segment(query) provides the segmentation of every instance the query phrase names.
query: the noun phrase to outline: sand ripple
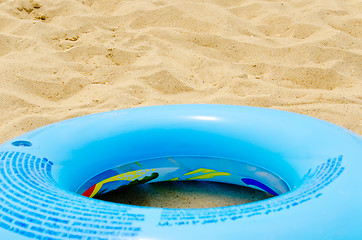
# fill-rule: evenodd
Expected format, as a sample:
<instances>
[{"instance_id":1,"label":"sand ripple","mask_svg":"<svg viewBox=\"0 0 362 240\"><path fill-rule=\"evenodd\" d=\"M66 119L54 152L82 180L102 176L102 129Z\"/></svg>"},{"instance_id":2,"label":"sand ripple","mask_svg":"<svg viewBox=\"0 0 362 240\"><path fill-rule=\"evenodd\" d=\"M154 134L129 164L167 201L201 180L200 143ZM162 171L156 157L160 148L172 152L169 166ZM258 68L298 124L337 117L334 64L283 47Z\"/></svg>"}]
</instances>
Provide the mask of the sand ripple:
<instances>
[{"instance_id":1,"label":"sand ripple","mask_svg":"<svg viewBox=\"0 0 362 240\"><path fill-rule=\"evenodd\" d=\"M321 118L342 125L362 135L362 40L362 5L358 0L344 1L303 0L298 1L218 0L139 0L135 1L103 0L55 0L0 0L0 129L2 142L30 130L48 123L86 114L130 107L160 104L189 103L218 103L256 106L287 110Z\"/></svg>"}]
</instances>

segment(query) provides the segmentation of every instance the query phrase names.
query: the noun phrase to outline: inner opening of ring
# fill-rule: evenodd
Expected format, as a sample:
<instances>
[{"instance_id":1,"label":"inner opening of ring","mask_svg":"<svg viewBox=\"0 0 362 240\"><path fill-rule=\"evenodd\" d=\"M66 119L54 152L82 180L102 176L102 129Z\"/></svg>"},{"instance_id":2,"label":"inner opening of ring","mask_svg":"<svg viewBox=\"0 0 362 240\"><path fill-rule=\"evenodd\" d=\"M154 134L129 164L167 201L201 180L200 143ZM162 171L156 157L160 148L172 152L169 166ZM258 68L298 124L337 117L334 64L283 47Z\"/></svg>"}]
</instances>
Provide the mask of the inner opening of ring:
<instances>
[{"instance_id":1,"label":"inner opening of ring","mask_svg":"<svg viewBox=\"0 0 362 240\"><path fill-rule=\"evenodd\" d=\"M214 207L226 206L261 200L288 192L290 188L285 180L278 175L264 168L242 161L212 157L190 156L176 156L172 157L164 157L148 159L124 164L102 172L92 177L86 181L78 188L77 193L87 197L128 204L158 207L185 208ZM197 200L205 202L208 196L214 203L194 204Z\"/></svg>"},{"instance_id":2,"label":"inner opening of ring","mask_svg":"<svg viewBox=\"0 0 362 240\"><path fill-rule=\"evenodd\" d=\"M271 194L251 188L230 184L207 181L174 181L172 182L158 182L130 187L99 195L96 199L112 202L131 205L151 207L162 208L170 208L175 209L179 208L184 209L207 208L223 207L244 204L252 202L264 200L273 197Z\"/></svg>"}]
</instances>

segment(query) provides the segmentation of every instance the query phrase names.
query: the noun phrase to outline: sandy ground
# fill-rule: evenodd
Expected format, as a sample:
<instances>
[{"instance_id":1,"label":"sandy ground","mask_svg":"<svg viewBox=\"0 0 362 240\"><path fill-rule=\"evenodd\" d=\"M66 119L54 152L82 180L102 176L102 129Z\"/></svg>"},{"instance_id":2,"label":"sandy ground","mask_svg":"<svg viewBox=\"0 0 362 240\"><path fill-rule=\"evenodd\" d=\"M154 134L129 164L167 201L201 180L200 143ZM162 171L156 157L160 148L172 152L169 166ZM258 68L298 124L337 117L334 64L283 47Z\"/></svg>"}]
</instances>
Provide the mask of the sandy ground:
<instances>
[{"instance_id":1,"label":"sandy ground","mask_svg":"<svg viewBox=\"0 0 362 240\"><path fill-rule=\"evenodd\" d=\"M362 135L362 4L360 0L160 0L14 0L0 0L0 143L41 126L66 119L93 113L132 107L166 104L191 103L212 103L257 106L291 111L323 119L343 126ZM208 206L204 201L213 203L214 194L189 200L196 206ZM181 190L163 201L176 201L173 197L182 195L185 190ZM245 194L253 198L257 194Z\"/></svg>"}]
</instances>

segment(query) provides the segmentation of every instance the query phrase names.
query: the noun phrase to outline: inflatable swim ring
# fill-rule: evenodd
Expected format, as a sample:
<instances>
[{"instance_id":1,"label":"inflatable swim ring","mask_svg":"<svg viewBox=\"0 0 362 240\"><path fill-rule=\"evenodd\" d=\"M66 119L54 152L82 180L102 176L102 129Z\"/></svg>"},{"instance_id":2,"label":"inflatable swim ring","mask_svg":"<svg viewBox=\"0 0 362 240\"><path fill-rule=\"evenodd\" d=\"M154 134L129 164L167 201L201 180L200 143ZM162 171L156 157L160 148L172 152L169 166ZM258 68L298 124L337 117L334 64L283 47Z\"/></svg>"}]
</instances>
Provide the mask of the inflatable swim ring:
<instances>
[{"instance_id":1,"label":"inflatable swim ring","mask_svg":"<svg viewBox=\"0 0 362 240\"><path fill-rule=\"evenodd\" d=\"M362 239L362 177L362 140L360 136L330 123L302 115L275 110L227 105L170 105L120 110L77 118L46 126L6 142L0 146L0 239L137 239L142 240L181 239L276 239L280 240L301 239ZM125 205L102 201L91 198L101 193L139 183L176 180L205 180L243 185L269 192L278 196L264 200L242 205L203 209L166 209Z\"/></svg>"}]
</instances>

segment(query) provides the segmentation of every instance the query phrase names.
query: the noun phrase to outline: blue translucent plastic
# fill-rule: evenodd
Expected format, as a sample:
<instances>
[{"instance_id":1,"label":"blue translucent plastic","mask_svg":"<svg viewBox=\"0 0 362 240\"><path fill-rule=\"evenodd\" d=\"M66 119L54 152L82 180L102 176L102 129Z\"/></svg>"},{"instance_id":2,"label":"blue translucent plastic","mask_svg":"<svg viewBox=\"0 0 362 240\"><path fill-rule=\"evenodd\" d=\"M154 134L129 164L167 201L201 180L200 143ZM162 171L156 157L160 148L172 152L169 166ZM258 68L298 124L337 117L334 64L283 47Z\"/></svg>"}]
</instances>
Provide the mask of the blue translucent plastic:
<instances>
[{"instance_id":1,"label":"blue translucent plastic","mask_svg":"<svg viewBox=\"0 0 362 240\"><path fill-rule=\"evenodd\" d=\"M268 109L223 105L168 105L120 110L77 118L46 126L13 139L0 146L0 239L160 239L276 239L280 240L299 239L362 239L362 187L362 137L336 125L303 115ZM218 181L249 186L273 193L280 196L257 202L235 206L205 209L166 209L125 205L101 201L79 195L96 184L112 177L118 179L99 185L102 192L151 176L152 172L156 173L150 181L181 180L185 179Z\"/></svg>"}]
</instances>

